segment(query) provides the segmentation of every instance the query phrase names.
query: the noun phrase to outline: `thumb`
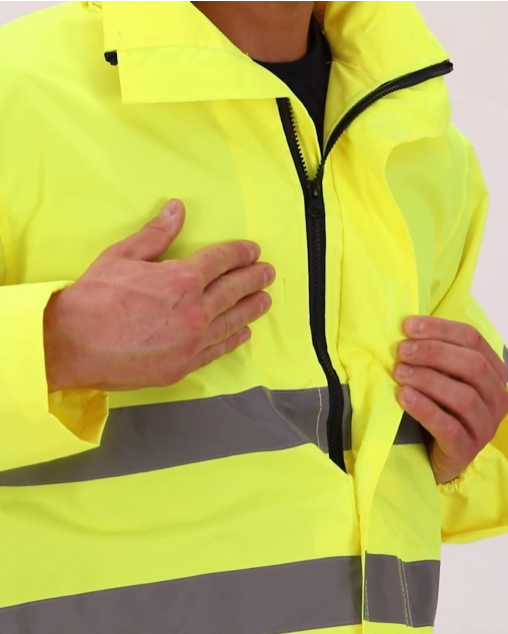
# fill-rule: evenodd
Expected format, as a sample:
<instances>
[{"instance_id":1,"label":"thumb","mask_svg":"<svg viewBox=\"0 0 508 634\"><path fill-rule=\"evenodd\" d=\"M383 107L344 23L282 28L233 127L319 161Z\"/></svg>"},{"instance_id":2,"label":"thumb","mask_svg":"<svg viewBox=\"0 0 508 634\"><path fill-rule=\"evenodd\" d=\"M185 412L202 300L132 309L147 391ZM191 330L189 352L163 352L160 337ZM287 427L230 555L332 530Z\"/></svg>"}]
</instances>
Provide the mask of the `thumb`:
<instances>
[{"instance_id":1,"label":"thumb","mask_svg":"<svg viewBox=\"0 0 508 634\"><path fill-rule=\"evenodd\" d=\"M163 208L160 213L137 232L116 245L116 255L126 258L136 260L153 261L163 253L172 243L180 233L185 221L185 209L181 200L171 199Z\"/></svg>"}]
</instances>

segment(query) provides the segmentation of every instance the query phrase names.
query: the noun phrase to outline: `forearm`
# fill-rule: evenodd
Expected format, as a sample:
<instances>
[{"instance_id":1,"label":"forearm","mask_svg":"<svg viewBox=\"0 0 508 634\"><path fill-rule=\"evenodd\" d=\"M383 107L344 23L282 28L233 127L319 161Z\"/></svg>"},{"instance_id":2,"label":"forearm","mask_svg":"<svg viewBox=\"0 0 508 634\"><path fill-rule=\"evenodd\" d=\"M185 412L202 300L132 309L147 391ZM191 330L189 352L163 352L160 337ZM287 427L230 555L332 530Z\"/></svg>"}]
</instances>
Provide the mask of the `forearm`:
<instances>
[{"instance_id":1,"label":"forearm","mask_svg":"<svg viewBox=\"0 0 508 634\"><path fill-rule=\"evenodd\" d=\"M69 284L66 282L0 287L0 348L2 352L0 362L0 471L55 459L89 449L98 445L107 414L107 395L93 390L66 391L56 392L50 396L46 370L43 327L45 307L53 294Z\"/></svg>"}]
</instances>

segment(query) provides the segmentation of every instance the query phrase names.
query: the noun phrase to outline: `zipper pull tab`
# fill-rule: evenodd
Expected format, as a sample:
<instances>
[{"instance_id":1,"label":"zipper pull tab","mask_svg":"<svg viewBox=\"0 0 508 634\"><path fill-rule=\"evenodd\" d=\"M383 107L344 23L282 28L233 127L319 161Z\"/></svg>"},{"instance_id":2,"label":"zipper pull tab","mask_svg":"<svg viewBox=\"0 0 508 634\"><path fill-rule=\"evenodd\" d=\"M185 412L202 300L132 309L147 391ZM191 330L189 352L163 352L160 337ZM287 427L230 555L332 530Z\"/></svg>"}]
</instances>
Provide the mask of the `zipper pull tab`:
<instances>
[{"instance_id":1,"label":"zipper pull tab","mask_svg":"<svg viewBox=\"0 0 508 634\"><path fill-rule=\"evenodd\" d=\"M306 211L309 216L314 219L318 219L324 216L324 208L321 183L317 179L312 181L307 181L308 202Z\"/></svg>"},{"instance_id":2,"label":"zipper pull tab","mask_svg":"<svg viewBox=\"0 0 508 634\"><path fill-rule=\"evenodd\" d=\"M307 181L307 189L309 194L309 198L314 201L321 199L322 194L322 190L321 183L317 180Z\"/></svg>"}]
</instances>

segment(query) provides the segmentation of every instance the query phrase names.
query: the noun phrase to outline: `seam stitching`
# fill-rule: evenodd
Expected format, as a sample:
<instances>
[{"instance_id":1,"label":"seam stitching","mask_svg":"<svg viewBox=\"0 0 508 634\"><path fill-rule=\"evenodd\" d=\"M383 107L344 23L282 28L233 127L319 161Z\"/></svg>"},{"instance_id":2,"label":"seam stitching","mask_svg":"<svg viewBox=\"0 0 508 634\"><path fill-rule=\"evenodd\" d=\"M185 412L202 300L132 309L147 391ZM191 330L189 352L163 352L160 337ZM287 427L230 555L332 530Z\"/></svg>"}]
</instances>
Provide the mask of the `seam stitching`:
<instances>
[{"instance_id":1,"label":"seam stitching","mask_svg":"<svg viewBox=\"0 0 508 634\"><path fill-rule=\"evenodd\" d=\"M399 572L401 580L404 599L404 610L406 614L406 624L413 627L411 610L410 605L409 598L409 594L405 572L405 567L403 562L398 558Z\"/></svg>"},{"instance_id":2,"label":"seam stitching","mask_svg":"<svg viewBox=\"0 0 508 634\"><path fill-rule=\"evenodd\" d=\"M320 421L321 416L323 407L323 402L321 393L321 389L318 387L319 406L319 410L317 419L316 428L316 435L317 445L319 449L321 449L319 433L319 429Z\"/></svg>"},{"instance_id":3,"label":"seam stitching","mask_svg":"<svg viewBox=\"0 0 508 634\"><path fill-rule=\"evenodd\" d=\"M366 555L365 576L365 593L364 591L365 598L365 602L364 611L365 619L366 621L370 621L369 607L368 594L368 572L367 568L368 564L367 560L367 556Z\"/></svg>"}]
</instances>

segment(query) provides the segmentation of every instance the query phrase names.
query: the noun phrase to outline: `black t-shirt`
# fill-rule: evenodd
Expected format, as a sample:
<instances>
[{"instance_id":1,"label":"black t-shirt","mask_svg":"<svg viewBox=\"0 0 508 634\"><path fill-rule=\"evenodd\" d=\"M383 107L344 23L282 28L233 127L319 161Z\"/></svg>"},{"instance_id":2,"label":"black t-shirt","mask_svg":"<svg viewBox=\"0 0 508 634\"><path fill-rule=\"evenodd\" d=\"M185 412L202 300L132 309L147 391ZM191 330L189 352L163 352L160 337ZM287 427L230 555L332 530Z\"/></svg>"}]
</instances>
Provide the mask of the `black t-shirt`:
<instances>
[{"instance_id":1,"label":"black t-shirt","mask_svg":"<svg viewBox=\"0 0 508 634\"><path fill-rule=\"evenodd\" d=\"M287 63L277 63L257 62L277 76L286 84L305 106L315 125L321 146L323 147L324 121L326 98L330 71L331 55L330 49L325 37L316 19L313 17L310 27L309 36L309 46L307 54L302 59Z\"/></svg>"}]
</instances>

